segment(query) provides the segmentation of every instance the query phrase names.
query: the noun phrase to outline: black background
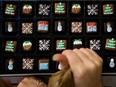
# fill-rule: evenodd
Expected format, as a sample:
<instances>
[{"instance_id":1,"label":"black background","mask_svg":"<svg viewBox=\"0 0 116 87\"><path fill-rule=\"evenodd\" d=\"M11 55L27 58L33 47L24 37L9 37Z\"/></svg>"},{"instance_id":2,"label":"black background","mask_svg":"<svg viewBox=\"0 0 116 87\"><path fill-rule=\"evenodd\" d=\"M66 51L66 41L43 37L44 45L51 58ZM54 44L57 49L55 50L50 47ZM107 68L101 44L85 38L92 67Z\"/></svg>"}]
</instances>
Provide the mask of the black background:
<instances>
[{"instance_id":1,"label":"black background","mask_svg":"<svg viewBox=\"0 0 116 87\"><path fill-rule=\"evenodd\" d=\"M67 48L72 49L72 42L71 44L72 38L83 38L84 40L84 47L89 47L88 40L91 38L100 38L102 43L102 51L101 49L98 53L103 59L104 60L103 73L115 73L116 71L116 69L110 69L108 66L107 56L108 57L116 57L116 51L109 51L105 50L105 46L106 38L116 38L116 30L115 31L114 33L107 34L103 32L103 22L107 20L113 21L115 26L114 25L115 29L116 29L116 1L114 0L110 1L106 0L99 1L101 0L96 0L93 2L86 0L83 1L83 0L78 1L74 0L32 0L3 0L5 1L0 1L0 43L0 73L3 74L14 74L33 73L52 73L56 71L57 71L57 63L53 62L52 59L52 55L58 52L54 49L56 48L55 44L57 39L65 39L68 41L67 46L68 44ZM50 38L52 43L51 46L52 46L50 52L39 52L38 49L38 39L44 38L46 39ZM13 20L17 21L17 33L15 34L5 34L4 31L4 21L6 21L7 20ZM83 33L79 34L71 34L70 31L70 22L73 20L82 20L83 24ZM5 52L4 53L4 49L5 41L10 39L10 40L14 40L15 39L18 43L17 52L13 54L9 54ZM42 20L41 19L45 20L46 19L50 21L50 28L49 32L45 34L38 33L36 26L38 20ZM34 37L34 46L35 46L32 53L31 54L27 53L23 53L21 47L20 47L23 39L31 39L31 41ZM24 58L27 57L34 58L35 60L35 66L33 71L25 71L21 69L22 59L23 58ZM44 3L48 2L51 6L51 11L50 15L46 16L42 16L38 15L38 13L37 4L40 2ZM34 23L34 31L32 35L22 35L21 32L21 23L25 21L29 21ZM57 19L66 21L67 25L66 27L66 31L64 34L54 33L54 25L53 27L54 20L58 20ZM66 14L61 16L55 15L53 9L54 11L54 4L55 2L59 2L62 1L66 3L67 7ZM45 57L50 59L50 70L46 72L42 72L38 71L38 66L37 64L39 59L44 57L45 59ZM34 8L33 13L31 16L23 16L21 13L22 4L26 2L24 1L28 1L32 2ZM88 16L86 13L86 6L89 2L90 4L94 3L98 3L99 5L99 15L97 16ZM115 14L112 16L106 16L102 15L102 5L108 3L115 4ZM7 16L4 14L5 4L8 3L12 3L17 5L17 7L16 16L13 17ZM86 33L86 22L91 21L93 20L97 21L98 25L98 33L94 34L90 34ZM77 15L79 16L73 15L71 13L71 5L73 2L73 1L82 3L83 7L82 15ZM15 71L9 71L5 70L5 60L8 58L15 58L16 60L16 67Z\"/></svg>"}]
</instances>

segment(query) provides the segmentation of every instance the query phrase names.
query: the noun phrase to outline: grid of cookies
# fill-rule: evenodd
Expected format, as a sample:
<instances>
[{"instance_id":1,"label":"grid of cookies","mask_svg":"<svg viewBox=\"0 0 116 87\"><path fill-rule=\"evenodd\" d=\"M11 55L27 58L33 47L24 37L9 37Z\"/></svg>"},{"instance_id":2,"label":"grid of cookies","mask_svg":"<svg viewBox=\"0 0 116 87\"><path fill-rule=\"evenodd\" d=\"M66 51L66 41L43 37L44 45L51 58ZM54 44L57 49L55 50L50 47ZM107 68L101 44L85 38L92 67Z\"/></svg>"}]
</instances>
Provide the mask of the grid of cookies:
<instances>
[{"instance_id":1,"label":"grid of cookies","mask_svg":"<svg viewBox=\"0 0 116 87\"><path fill-rule=\"evenodd\" d=\"M58 63L52 61L52 57L54 53L60 53L64 50L67 49L71 49L84 47L89 48L95 51L102 57L104 61L103 70L104 73L110 72L111 73L115 73L116 71L116 16L116 2L114 1L92 1L94 2L88 1L69 1L65 0L59 1L53 1L52 0L48 1L4 1L0 3L1 12L0 13L0 42L1 40L0 46L1 50L0 51L0 73L3 74L10 74L33 73L50 73L54 72L58 70Z\"/></svg>"}]
</instances>

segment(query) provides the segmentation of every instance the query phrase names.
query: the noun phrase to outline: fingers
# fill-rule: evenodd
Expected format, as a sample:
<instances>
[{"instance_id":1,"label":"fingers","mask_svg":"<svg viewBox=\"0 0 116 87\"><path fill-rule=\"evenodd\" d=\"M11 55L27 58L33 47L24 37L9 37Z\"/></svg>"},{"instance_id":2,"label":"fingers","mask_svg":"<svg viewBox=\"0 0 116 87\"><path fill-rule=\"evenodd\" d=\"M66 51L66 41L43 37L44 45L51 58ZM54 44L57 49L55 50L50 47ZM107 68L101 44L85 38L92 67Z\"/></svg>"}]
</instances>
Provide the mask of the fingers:
<instances>
[{"instance_id":1,"label":"fingers","mask_svg":"<svg viewBox=\"0 0 116 87\"><path fill-rule=\"evenodd\" d=\"M66 63L67 65L68 62L66 56L61 54L56 54L53 56L53 60L56 61L60 62L64 64Z\"/></svg>"},{"instance_id":2,"label":"fingers","mask_svg":"<svg viewBox=\"0 0 116 87\"><path fill-rule=\"evenodd\" d=\"M67 64L68 62L70 69L71 67L71 70L73 74L75 85L75 87L95 87L96 84L96 87L98 87L98 86L101 81L100 82L102 67L102 62L103 62L100 56L92 50L85 48L87 49L83 48L80 48L82 49L66 50L64 51L60 54L58 54L54 56L56 61L60 62L65 65L65 63ZM92 79L97 78L94 80ZM92 84L89 83L92 82Z\"/></svg>"},{"instance_id":3,"label":"fingers","mask_svg":"<svg viewBox=\"0 0 116 87\"><path fill-rule=\"evenodd\" d=\"M92 61L90 61L88 56L80 50L78 49L74 49L73 51L78 55L83 62L84 63L88 64Z\"/></svg>"},{"instance_id":4,"label":"fingers","mask_svg":"<svg viewBox=\"0 0 116 87\"><path fill-rule=\"evenodd\" d=\"M47 86L42 80L34 78L35 77L28 77L24 78L19 84L18 87L47 87Z\"/></svg>"},{"instance_id":5,"label":"fingers","mask_svg":"<svg viewBox=\"0 0 116 87\"><path fill-rule=\"evenodd\" d=\"M75 70L77 67L80 72L83 66L82 61L79 57L74 51L70 50L66 50L61 53L66 56L67 59L71 69L72 69L72 71L76 73Z\"/></svg>"},{"instance_id":6,"label":"fingers","mask_svg":"<svg viewBox=\"0 0 116 87\"><path fill-rule=\"evenodd\" d=\"M53 56L53 60L59 62L60 62L59 67L60 70L65 69L67 69L69 66L68 61L66 57L67 56L65 56L61 54L56 54Z\"/></svg>"},{"instance_id":7,"label":"fingers","mask_svg":"<svg viewBox=\"0 0 116 87\"><path fill-rule=\"evenodd\" d=\"M90 65L86 68L91 68L92 69L96 67L98 68L101 67L102 63L103 62L101 58L98 54L91 50L86 48L87 49L84 48L80 48L82 49L67 50L63 51L62 54L57 54L53 56L54 60L60 62L61 64L61 66L65 67L65 68L70 66L70 67L74 72L76 68L78 70L80 71L83 71L83 67L88 66L86 65Z\"/></svg>"},{"instance_id":8,"label":"fingers","mask_svg":"<svg viewBox=\"0 0 116 87\"><path fill-rule=\"evenodd\" d=\"M92 62L99 66L100 64L101 66L102 60L99 55L92 50L91 50L87 48L86 49L82 48L79 50L81 51L88 56L91 61L94 61Z\"/></svg>"},{"instance_id":9,"label":"fingers","mask_svg":"<svg viewBox=\"0 0 116 87\"><path fill-rule=\"evenodd\" d=\"M94 51L90 49L86 48L87 50L91 52L91 54L92 54L97 57L95 58L101 63L103 63L103 61L101 57Z\"/></svg>"},{"instance_id":10,"label":"fingers","mask_svg":"<svg viewBox=\"0 0 116 87\"><path fill-rule=\"evenodd\" d=\"M99 69L100 71L100 68L102 73L103 60L96 52L92 50L87 48L87 50L91 52L95 57L96 55L95 59L96 57L97 66ZM94 61L95 61L95 60L94 59Z\"/></svg>"}]
</instances>

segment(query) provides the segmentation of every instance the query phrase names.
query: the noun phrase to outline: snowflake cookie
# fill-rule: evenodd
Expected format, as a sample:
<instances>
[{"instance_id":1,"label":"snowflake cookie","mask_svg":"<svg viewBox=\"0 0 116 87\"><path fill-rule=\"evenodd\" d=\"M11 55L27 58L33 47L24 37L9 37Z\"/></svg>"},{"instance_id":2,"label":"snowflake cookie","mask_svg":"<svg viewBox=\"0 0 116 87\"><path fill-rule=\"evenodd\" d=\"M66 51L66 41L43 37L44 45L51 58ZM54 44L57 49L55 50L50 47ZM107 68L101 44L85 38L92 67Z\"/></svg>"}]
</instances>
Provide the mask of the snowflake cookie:
<instances>
[{"instance_id":1,"label":"snowflake cookie","mask_svg":"<svg viewBox=\"0 0 116 87\"><path fill-rule=\"evenodd\" d=\"M82 33L82 22L72 22L71 25L71 32L74 33Z\"/></svg>"},{"instance_id":2,"label":"snowflake cookie","mask_svg":"<svg viewBox=\"0 0 116 87\"><path fill-rule=\"evenodd\" d=\"M90 49L95 50L101 50L101 40L99 39L92 39L89 41L90 45Z\"/></svg>"},{"instance_id":3,"label":"snowflake cookie","mask_svg":"<svg viewBox=\"0 0 116 87\"><path fill-rule=\"evenodd\" d=\"M22 23L22 34L32 34L33 32L33 23Z\"/></svg>"},{"instance_id":4,"label":"snowflake cookie","mask_svg":"<svg viewBox=\"0 0 116 87\"><path fill-rule=\"evenodd\" d=\"M39 8L38 13L40 15L48 16L50 13L50 5L48 4L39 4Z\"/></svg>"},{"instance_id":5,"label":"snowflake cookie","mask_svg":"<svg viewBox=\"0 0 116 87\"><path fill-rule=\"evenodd\" d=\"M23 63L22 64L22 68L25 70L33 70L34 66L34 59L26 58L25 57L22 61Z\"/></svg>"},{"instance_id":6,"label":"snowflake cookie","mask_svg":"<svg viewBox=\"0 0 116 87\"><path fill-rule=\"evenodd\" d=\"M99 9L98 11L99 7L98 4L90 4L92 5L87 5L87 14L90 15L98 15L99 13L98 14Z\"/></svg>"},{"instance_id":7,"label":"snowflake cookie","mask_svg":"<svg viewBox=\"0 0 116 87\"><path fill-rule=\"evenodd\" d=\"M45 39L41 40L39 40L39 50L42 51L49 51L50 49L50 39L47 40Z\"/></svg>"}]
</instances>

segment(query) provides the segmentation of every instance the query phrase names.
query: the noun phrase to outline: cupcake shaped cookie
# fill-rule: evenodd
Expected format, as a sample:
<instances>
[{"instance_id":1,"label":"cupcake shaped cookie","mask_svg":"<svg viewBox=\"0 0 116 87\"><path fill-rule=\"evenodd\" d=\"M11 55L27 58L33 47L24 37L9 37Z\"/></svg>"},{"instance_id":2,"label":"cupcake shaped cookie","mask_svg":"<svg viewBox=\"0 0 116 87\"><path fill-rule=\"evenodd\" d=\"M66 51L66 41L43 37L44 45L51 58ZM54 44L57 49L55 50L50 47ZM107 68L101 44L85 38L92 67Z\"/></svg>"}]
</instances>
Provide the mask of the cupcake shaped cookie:
<instances>
[{"instance_id":1,"label":"cupcake shaped cookie","mask_svg":"<svg viewBox=\"0 0 116 87\"><path fill-rule=\"evenodd\" d=\"M32 5L30 4L27 4L23 5L23 14L30 15L28 14L32 14Z\"/></svg>"},{"instance_id":2,"label":"cupcake shaped cookie","mask_svg":"<svg viewBox=\"0 0 116 87\"><path fill-rule=\"evenodd\" d=\"M81 5L79 4L72 4L72 13L75 14L79 14L81 10Z\"/></svg>"},{"instance_id":3,"label":"cupcake shaped cookie","mask_svg":"<svg viewBox=\"0 0 116 87\"><path fill-rule=\"evenodd\" d=\"M32 48L32 42L30 41L24 41L23 44L23 50L26 51L30 51Z\"/></svg>"}]
</instances>

